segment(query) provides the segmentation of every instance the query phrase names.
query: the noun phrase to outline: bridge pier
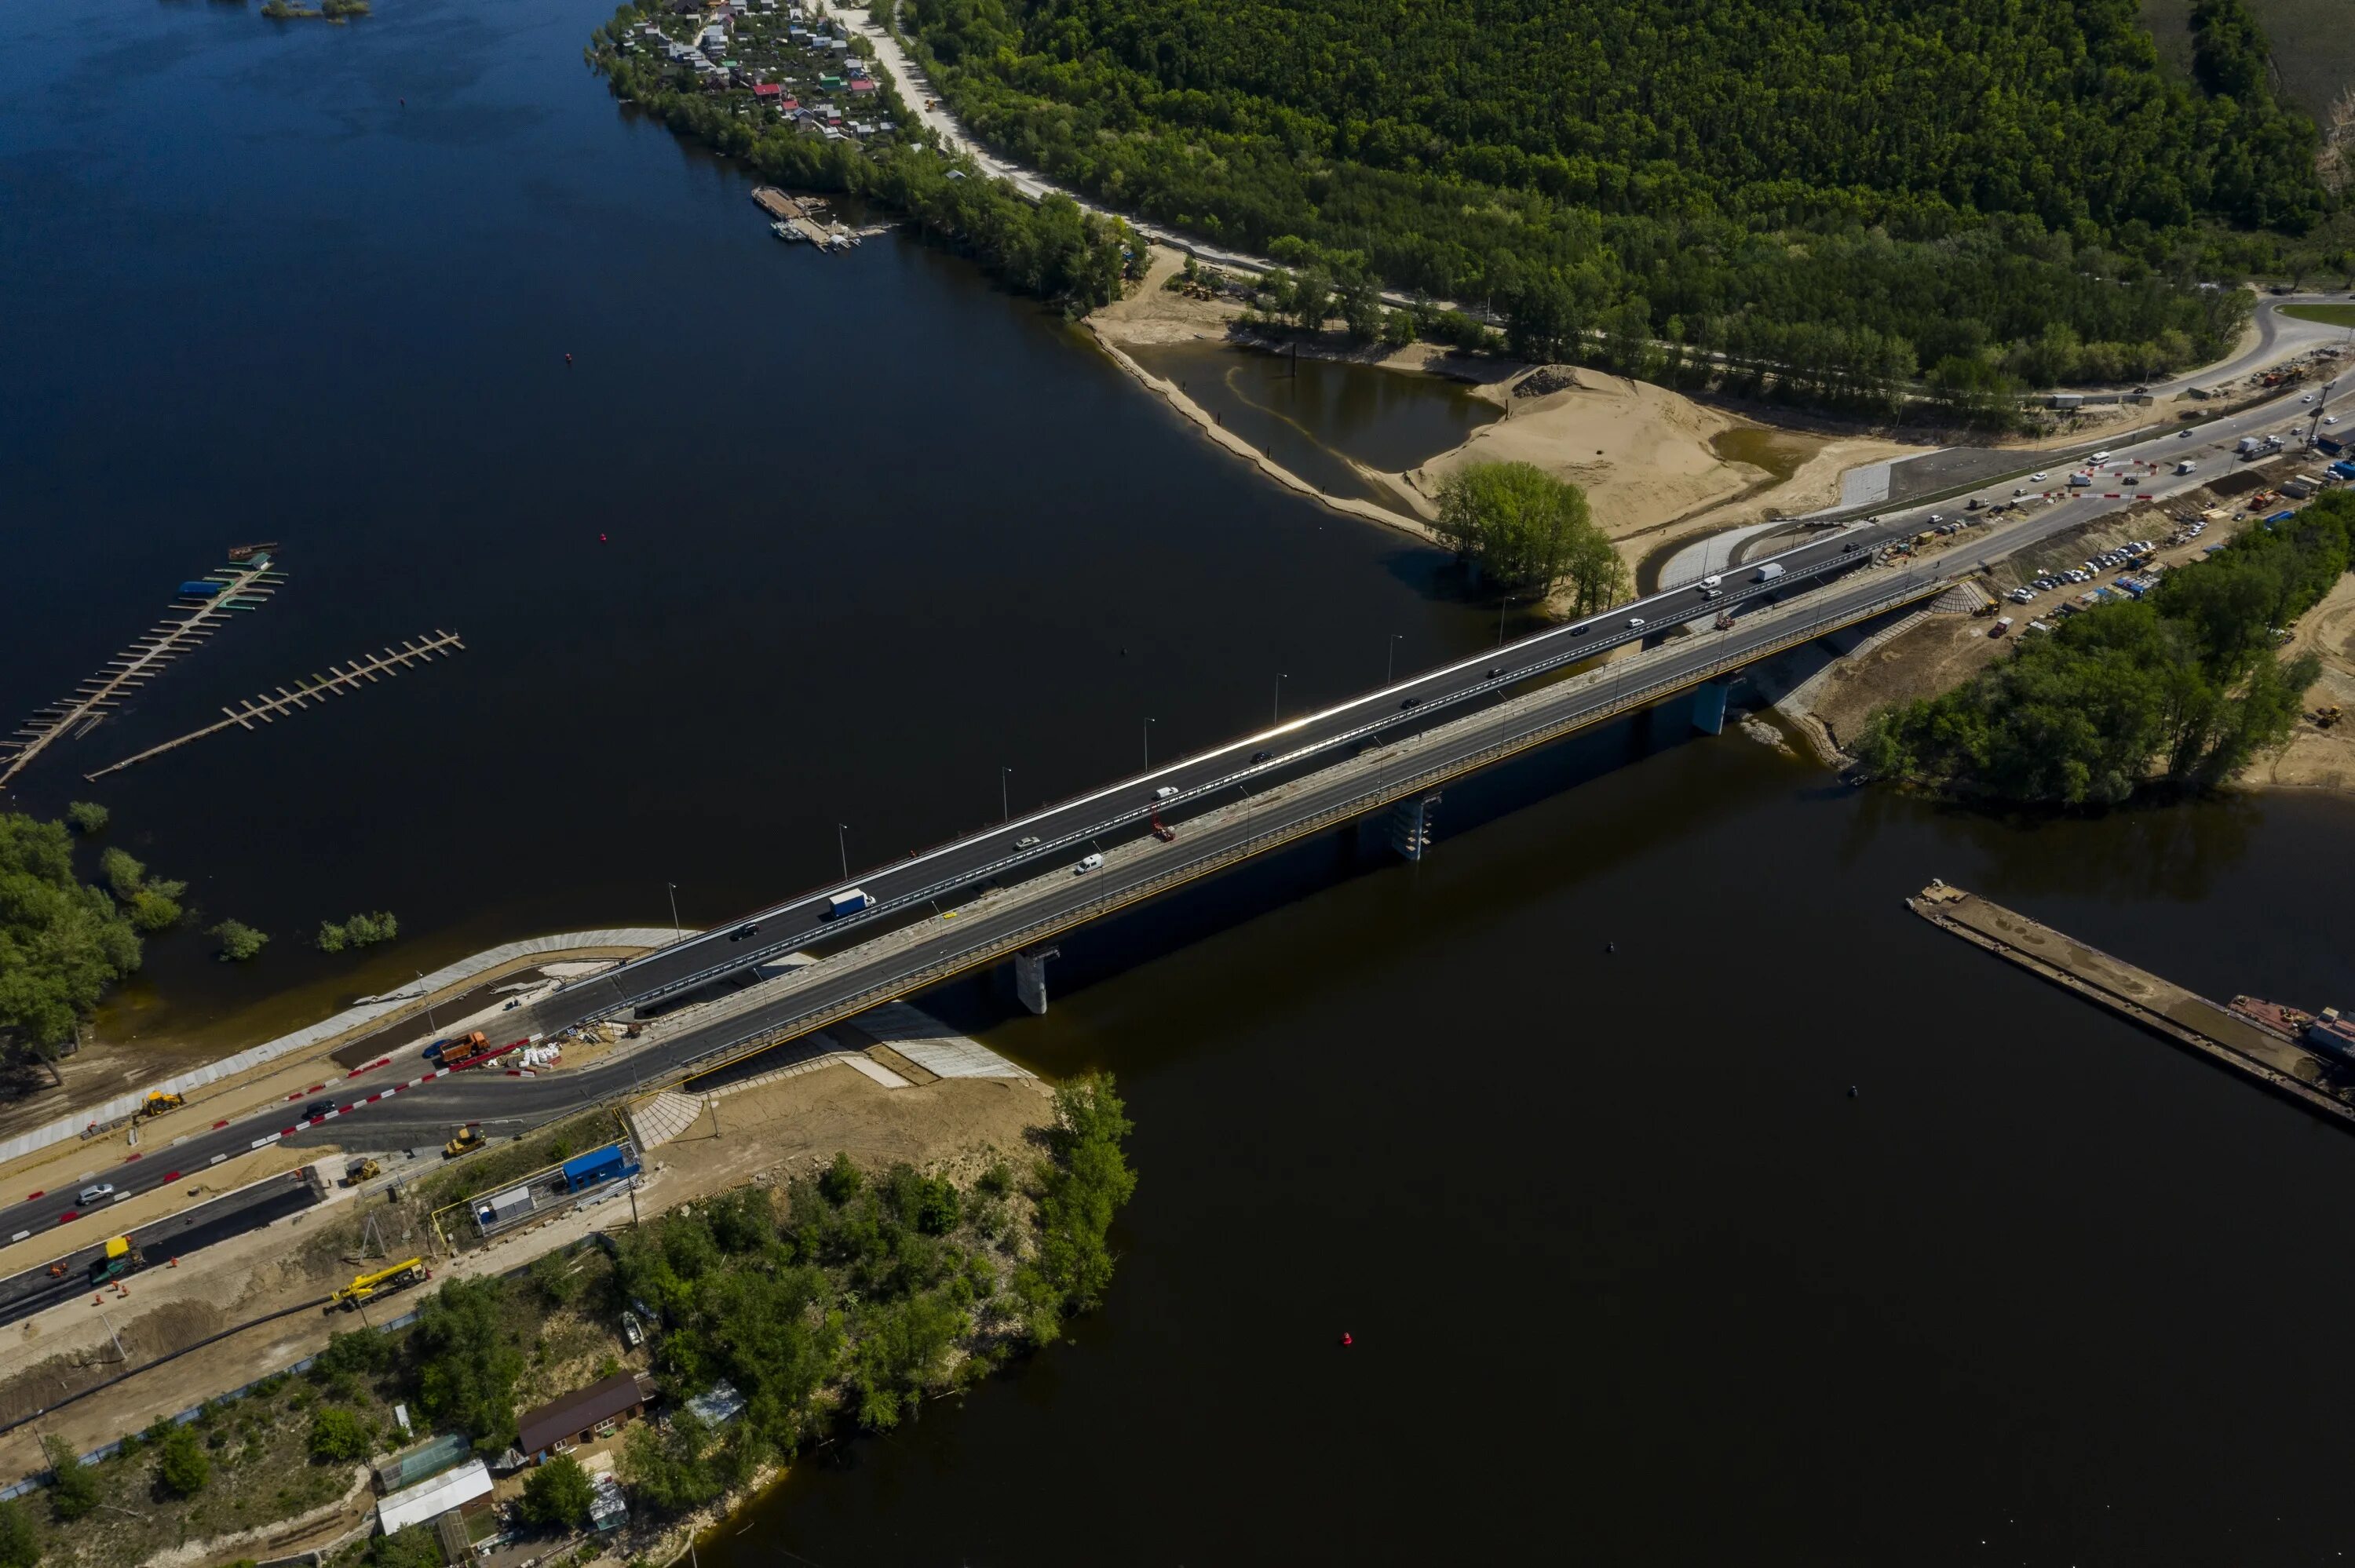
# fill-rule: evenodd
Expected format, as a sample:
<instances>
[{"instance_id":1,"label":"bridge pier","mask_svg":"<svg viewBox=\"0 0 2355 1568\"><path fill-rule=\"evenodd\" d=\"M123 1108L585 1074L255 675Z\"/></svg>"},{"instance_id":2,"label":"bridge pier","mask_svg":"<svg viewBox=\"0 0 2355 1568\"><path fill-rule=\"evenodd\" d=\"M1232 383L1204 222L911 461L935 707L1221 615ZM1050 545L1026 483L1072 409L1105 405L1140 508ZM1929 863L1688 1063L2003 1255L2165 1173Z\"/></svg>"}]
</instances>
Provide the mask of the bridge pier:
<instances>
[{"instance_id":1,"label":"bridge pier","mask_svg":"<svg viewBox=\"0 0 2355 1568\"><path fill-rule=\"evenodd\" d=\"M1691 716L1694 728L1712 736L1722 732L1726 717L1731 681L1713 681L1700 686L1693 694Z\"/></svg>"},{"instance_id":2,"label":"bridge pier","mask_svg":"<svg viewBox=\"0 0 2355 1568\"><path fill-rule=\"evenodd\" d=\"M1420 861L1431 845L1430 810L1443 799L1437 790L1420 797L1393 803L1391 813L1390 840L1391 846L1401 857L1411 861Z\"/></svg>"},{"instance_id":3,"label":"bridge pier","mask_svg":"<svg viewBox=\"0 0 2355 1568\"><path fill-rule=\"evenodd\" d=\"M1043 969L1046 961L1060 955L1060 948L1045 948L1018 952L1014 957L1014 968L1017 996L1026 1009L1035 1015L1044 1015L1048 1011L1048 997Z\"/></svg>"}]
</instances>

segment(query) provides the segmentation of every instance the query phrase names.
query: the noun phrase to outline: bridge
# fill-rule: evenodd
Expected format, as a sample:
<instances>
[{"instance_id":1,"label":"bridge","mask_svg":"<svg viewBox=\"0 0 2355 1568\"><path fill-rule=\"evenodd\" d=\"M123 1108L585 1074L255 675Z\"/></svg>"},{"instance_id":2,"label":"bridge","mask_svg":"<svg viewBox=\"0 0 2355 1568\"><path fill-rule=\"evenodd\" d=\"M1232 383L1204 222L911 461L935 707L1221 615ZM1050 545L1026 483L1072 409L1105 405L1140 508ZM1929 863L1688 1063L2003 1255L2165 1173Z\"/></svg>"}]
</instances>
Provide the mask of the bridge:
<instances>
[{"instance_id":1,"label":"bridge","mask_svg":"<svg viewBox=\"0 0 2355 1568\"><path fill-rule=\"evenodd\" d=\"M110 1202L286 1138L328 1139L377 1149L441 1139L453 1123L474 1119L517 1130L595 1103L715 1070L957 975L1011 959L1023 1001L1043 1010L1046 966L1056 935L1340 825L1384 811L1398 853L1417 859L1430 849L1430 806L1449 782L1637 710L1683 698L1704 730L1722 724L1726 684L1744 667L1934 597L1987 563L2132 502L2125 490L2004 515L1937 559L1881 561L1881 547L1912 539L1926 510L1829 530L1794 549L1728 570L1715 585L1687 583L1296 716L1060 803L771 905L501 1015L501 1041L696 1001L660 1037L606 1064L530 1078L468 1074L410 1081L323 1118L367 1117L362 1134L264 1115L189 1136L116 1170ZM2190 437L2155 436L2119 455L2216 464L2238 436L2273 428L2299 406L2288 398L2204 425ZM58 1193L0 1209L0 1244L74 1216L75 1194ZM732 995L722 982L797 954L815 959ZM872 902L836 916L838 897L856 889Z\"/></svg>"}]
</instances>

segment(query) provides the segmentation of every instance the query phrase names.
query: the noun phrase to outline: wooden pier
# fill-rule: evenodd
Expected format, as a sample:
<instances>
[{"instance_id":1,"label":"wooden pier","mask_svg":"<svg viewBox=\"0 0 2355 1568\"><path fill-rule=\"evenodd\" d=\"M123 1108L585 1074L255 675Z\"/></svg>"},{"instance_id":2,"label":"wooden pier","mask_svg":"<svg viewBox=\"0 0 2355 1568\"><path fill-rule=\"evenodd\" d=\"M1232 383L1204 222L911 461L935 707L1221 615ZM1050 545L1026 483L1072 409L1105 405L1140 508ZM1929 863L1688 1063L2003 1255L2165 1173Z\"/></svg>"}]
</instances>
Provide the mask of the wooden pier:
<instances>
[{"instance_id":1,"label":"wooden pier","mask_svg":"<svg viewBox=\"0 0 2355 1568\"><path fill-rule=\"evenodd\" d=\"M171 613L79 685L68 698L37 711L9 736L0 740L0 789L59 736L87 735L111 712L177 658L208 640L229 613L257 609L286 579L256 547L240 563L192 580L218 584L218 591L207 597L182 596L170 608Z\"/></svg>"},{"instance_id":2,"label":"wooden pier","mask_svg":"<svg viewBox=\"0 0 2355 1568\"><path fill-rule=\"evenodd\" d=\"M232 726L250 730L310 705L361 689L362 684L396 675L410 665L431 662L464 649L459 634L438 630L419 640L405 640L399 650L389 648L364 655L341 667L330 663L327 674L314 673L291 692L282 685L237 707L224 706L225 718L84 775L90 780L125 768Z\"/></svg>"}]
</instances>

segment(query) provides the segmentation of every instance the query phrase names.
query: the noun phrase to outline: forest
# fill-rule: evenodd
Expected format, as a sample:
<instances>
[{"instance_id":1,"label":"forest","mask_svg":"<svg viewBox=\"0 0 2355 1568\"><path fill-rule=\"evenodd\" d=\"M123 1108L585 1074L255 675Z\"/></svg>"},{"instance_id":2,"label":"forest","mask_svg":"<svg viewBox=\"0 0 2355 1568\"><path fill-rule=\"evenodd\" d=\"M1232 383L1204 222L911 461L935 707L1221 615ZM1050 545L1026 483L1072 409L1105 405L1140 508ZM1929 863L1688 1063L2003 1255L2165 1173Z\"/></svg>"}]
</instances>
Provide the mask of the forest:
<instances>
[{"instance_id":1,"label":"forest","mask_svg":"<svg viewBox=\"0 0 2355 1568\"><path fill-rule=\"evenodd\" d=\"M2324 596L2355 560L2355 493L2335 492L2278 525L2256 524L2209 560L2169 572L2144 599L2108 603L2062 620L2052 633L2029 632L2012 654L1947 694L1881 711L1869 721L1856 749L1865 771L1886 779L1989 800L2058 806L2114 804L2153 787L2203 789L2226 781L2254 757L2285 741L2318 667L2312 653L2285 662L2275 649L2280 632Z\"/></svg>"},{"instance_id":2,"label":"forest","mask_svg":"<svg viewBox=\"0 0 2355 1568\"><path fill-rule=\"evenodd\" d=\"M2002 0L1936 0L1902 8L1852 0L1465 0L1410 9L1351 0L1312 7L1255 0L911 0L901 19L962 117L989 143L1122 209L1303 266L1366 270L1388 285L1500 313L1521 351L1590 357L1605 336L1690 346L1697 357L1771 359L1798 367L1811 399L1872 401L1914 377L1987 392L2014 383L2141 377L2218 354L2245 319L2243 296L2200 283L2276 261L2279 245L2329 243L2331 265L2348 264L2315 164L2316 127L2269 88L2264 35L2241 0L2198 0L2190 79L2164 71L2133 0L2023 7Z\"/></svg>"}]
</instances>

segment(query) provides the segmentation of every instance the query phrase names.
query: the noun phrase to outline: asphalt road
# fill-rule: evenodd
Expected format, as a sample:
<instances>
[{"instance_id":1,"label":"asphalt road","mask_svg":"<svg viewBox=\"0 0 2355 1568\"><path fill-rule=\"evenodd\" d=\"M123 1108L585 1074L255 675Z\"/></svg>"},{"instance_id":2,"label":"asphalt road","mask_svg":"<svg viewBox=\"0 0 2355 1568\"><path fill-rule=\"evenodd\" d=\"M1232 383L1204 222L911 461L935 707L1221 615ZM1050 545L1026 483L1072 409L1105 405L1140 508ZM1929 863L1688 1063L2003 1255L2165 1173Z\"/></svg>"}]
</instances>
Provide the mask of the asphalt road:
<instances>
[{"instance_id":1,"label":"asphalt road","mask_svg":"<svg viewBox=\"0 0 2355 1568\"><path fill-rule=\"evenodd\" d=\"M1826 618L1883 596L1899 574L1866 566L1877 546L1913 536L1933 514L1969 516L1962 496L1836 531L1772 558L1785 572L1762 584L1756 560L1724 574L1719 600L1681 587L1401 681L975 834L783 901L506 1014L501 1041L627 1010L792 951L837 949L923 918L988 884L1022 883L1074 864L1088 852L1142 838L1155 810L1179 832L1180 858L1216 854L1240 829L1186 830L1191 816L1343 762L1371 736L1389 737L1481 714L1520 694L1531 677L1573 669L1604 652L1734 609L1737 629L1669 643L1651 679L1701 666L1768 638L1749 612L1804 592ZM720 1049L733 1039L824 1012L903 975L986 947L1006 922L1028 923L1113 895L1138 864L1156 877L1178 862L1157 853L1071 882L1051 900L960 922L876 960L830 965L766 1012L689 1032L614 1065L526 1079L482 1072L377 1086L371 1102L338 1102L331 1119L291 1124L277 1111L189 1135L101 1174L124 1193L142 1192L285 1137L382 1149L444 1139L453 1124L478 1119L496 1129L541 1122ZM2094 487L2062 503L2032 506L1975 528L1925 570L1957 574L2147 497L2163 498L2233 468L2231 446L2243 434L2304 430L2319 409L2292 394L2264 406L2116 450ZM0 1237L9 1238L74 1217L73 1193L31 1197L0 1211ZM867 913L835 922L819 918L827 894L855 885L879 899ZM1469 755L1495 743L1495 725L1469 724L1436 745ZM1332 791L1356 787L1345 768L1287 809L1311 815ZM2026 479L1996 481L1975 493L1988 503L2009 500ZM321 1122L350 1116L369 1118L368 1129L351 1133ZM2039 491L2065 485L2068 471L2055 467ZM2126 466L2148 477L2137 489L2122 485ZM2178 479L2171 467L2189 459L2198 471ZM1583 700L1563 686L1561 713Z\"/></svg>"},{"instance_id":2,"label":"asphalt road","mask_svg":"<svg viewBox=\"0 0 2355 1568\"><path fill-rule=\"evenodd\" d=\"M129 1232L151 1266L160 1266L167 1257L183 1256L315 1204L320 1200L299 1171L259 1181ZM91 1291L90 1274L103 1256L103 1237L55 1261L66 1269L62 1277L50 1275L46 1265L0 1280L0 1324L16 1321L56 1302Z\"/></svg>"}]
</instances>

